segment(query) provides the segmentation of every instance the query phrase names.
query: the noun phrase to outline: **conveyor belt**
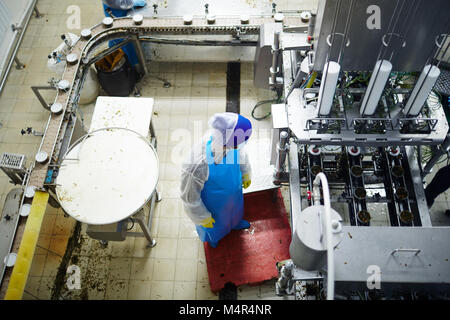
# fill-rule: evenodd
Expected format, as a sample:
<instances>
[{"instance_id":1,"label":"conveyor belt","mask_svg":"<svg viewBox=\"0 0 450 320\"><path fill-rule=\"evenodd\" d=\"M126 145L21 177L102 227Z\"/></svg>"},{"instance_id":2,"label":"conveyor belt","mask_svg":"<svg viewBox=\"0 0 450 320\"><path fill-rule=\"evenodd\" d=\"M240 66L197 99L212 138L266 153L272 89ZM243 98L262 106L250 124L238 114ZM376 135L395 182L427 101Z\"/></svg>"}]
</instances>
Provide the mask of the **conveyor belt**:
<instances>
[{"instance_id":1,"label":"conveyor belt","mask_svg":"<svg viewBox=\"0 0 450 320\"><path fill-rule=\"evenodd\" d=\"M40 151L45 151L47 154L52 155L52 161L57 161L58 153L58 143L61 143L67 121L64 121L66 114L72 110L72 102L78 92L74 88L74 84L81 69L83 58L87 56L88 50L98 41L107 41L103 37L116 33L120 34L126 32L137 35L142 35L146 33L187 34L209 34L213 33L228 34L232 34L238 31L242 34L255 34L259 32L259 28L261 24L274 22L273 17L266 17L250 18L249 25L241 25L239 18L218 18L215 25L208 25L205 19L194 19L192 25L186 26L181 18L163 19L144 18L143 22L140 26L135 25L131 17L114 19L113 26L108 28L101 24L94 26L91 30L91 38L88 40L81 38L72 49L71 53L75 53L79 58L77 63L73 65L67 65L65 72L62 79L70 82L71 88L67 92L59 91L54 103L62 103L64 111L59 115L51 115L41 143ZM48 171L49 163L44 164L36 163L30 177L29 185L42 189ZM301 24L299 17L286 17L284 21L284 25L297 25Z\"/></svg>"},{"instance_id":2,"label":"conveyor belt","mask_svg":"<svg viewBox=\"0 0 450 320\"><path fill-rule=\"evenodd\" d=\"M70 88L67 92L59 91L54 102L63 105L63 112L59 115L51 114L40 146L40 151L44 151L51 155L50 160L46 164L35 163L31 173L28 185L34 186L39 190L43 190L48 169L50 165L57 163L61 145L68 125L68 116L73 110L73 102L80 90L77 85L83 69L83 59L97 44L107 41L109 36L116 34L121 35L125 33L139 36L147 34L213 34L258 34L261 23L274 23L273 17L266 17L250 18L249 24L241 26L239 18L218 18L215 25L208 25L204 19L194 18L192 25L186 26L181 18L164 19L144 18L142 25L136 26L131 17L114 19L113 27L107 28L101 23L91 28L91 37L87 39L80 38L70 52L77 54L79 59L75 65L67 65L62 80L67 80L70 84ZM33 214L37 217L30 220L32 213L27 220L21 220L17 228L11 252L19 252L19 256L12 272L7 272L4 277L1 288L0 296L9 299L21 299L36 245L42 219L48 199L48 193L35 192L37 197L39 193L39 206L32 210L40 209L38 214ZM283 25L303 25L298 17L286 17Z\"/></svg>"},{"instance_id":3,"label":"conveyor belt","mask_svg":"<svg viewBox=\"0 0 450 320\"><path fill-rule=\"evenodd\" d=\"M5 296L5 300L17 300L22 298L28 276L31 266L43 219L44 216L49 195L48 193L37 191L33 200L30 212L25 229L21 240L15 265L10 278L8 288Z\"/></svg>"}]
</instances>

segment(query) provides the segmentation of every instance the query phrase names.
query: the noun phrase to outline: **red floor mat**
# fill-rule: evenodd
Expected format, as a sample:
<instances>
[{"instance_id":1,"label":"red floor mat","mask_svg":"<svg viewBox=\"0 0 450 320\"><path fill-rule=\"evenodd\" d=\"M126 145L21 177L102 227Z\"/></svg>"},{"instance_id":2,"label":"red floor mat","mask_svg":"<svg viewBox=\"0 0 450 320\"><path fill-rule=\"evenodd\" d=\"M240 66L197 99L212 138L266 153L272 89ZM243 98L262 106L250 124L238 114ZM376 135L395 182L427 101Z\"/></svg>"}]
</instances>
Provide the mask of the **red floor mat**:
<instances>
[{"instance_id":1,"label":"red floor mat","mask_svg":"<svg viewBox=\"0 0 450 320\"><path fill-rule=\"evenodd\" d=\"M213 292L221 290L227 282L231 282L238 286L244 284L255 284L278 276L276 262L289 259L289 246L291 239L291 232L280 189L273 189L244 195L244 218L252 224L249 230L234 230L220 241L217 248L213 248L206 243L204 245L210 285Z\"/></svg>"}]
</instances>

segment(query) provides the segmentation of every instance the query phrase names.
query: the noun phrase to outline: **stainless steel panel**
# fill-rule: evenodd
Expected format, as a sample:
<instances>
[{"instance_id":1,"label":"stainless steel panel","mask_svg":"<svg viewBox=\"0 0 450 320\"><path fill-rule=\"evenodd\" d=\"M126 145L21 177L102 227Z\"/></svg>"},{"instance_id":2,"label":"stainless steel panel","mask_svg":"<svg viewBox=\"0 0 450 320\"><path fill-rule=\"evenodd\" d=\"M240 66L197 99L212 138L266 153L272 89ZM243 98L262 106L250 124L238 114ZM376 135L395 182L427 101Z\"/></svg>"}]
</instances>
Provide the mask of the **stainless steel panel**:
<instances>
[{"instance_id":1,"label":"stainless steel panel","mask_svg":"<svg viewBox=\"0 0 450 320\"><path fill-rule=\"evenodd\" d=\"M416 153L414 147L406 147L407 156L408 162L410 169L410 173L412 180L413 187L415 195L416 203L420 217L421 223L423 227L431 227L432 225L428 207L427 202L425 197L424 186L421 173L418 164Z\"/></svg>"},{"instance_id":2,"label":"stainless steel panel","mask_svg":"<svg viewBox=\"0 0 450 320\"><path fill-rule=\"evenodd\" d=\"M331 51L326 39L333 31L334 13L338 11L336 22L335 33L344 34L346 22L349 15L348 47L345 47L341 63L341 70L348 71L372 71L382 46L382 38L388 33L393 34L385 57L389 58L392 52L391 47L395 51L391 61L393 65L393 71L405 71L409 72L421 70L433 49L437 49L435 43L436 37L444 33L448 33L448 12L450 12L450 2L446 0L424 1L359 0L354 2L354 8L349 16L351 0L320 0L314 35L314 46L316 50L316 58L313 70L322 71L327 55L334 61L338 58L343 36L337 34ZM380 29L369 29L374 14L371 7L376 5L379 9ZM395 11L395 15L388 30L389 24ZM390 42L387 34L385 43ZM336 9L340 2L340 10Z\"/></svg>"},{"instance_id":3,"label":"stainless steel panel","mask_svg":"<svg viewBox=\"0 0 450 320\"><path fill-rule=\"evenodd\" d=\"M401 146L412 145L436 145L442 143L446 136L449 127L442 107L433 111L432 118L438 120L435 130L428 133L401 133L399 127L390 129L384 134L356 134L351 126L353 119L358 118L360 114L354 114L346 113L346 121L350 128L342 128L340 133L318 133L317 130L306 130L308 121L317 118L317 110L316 105L311 103L307 104L302 96L302 89L294 89L288 100L287 106L289 123L289 127L301 144L331 145L374 146L384 146L397 145ZM391 111L392 124L396 124L398 119L402 118L401 109Z\"/></svg>"},{"instance_id":4,"label":"stainless steel panel","mask_svg":"<svg viewBox=\"0 0 450 320\"><path fill-rule=\"evenodd\" d=\"M378 266L380 271L381 290L384 283L429 284L450 284L450 227L424 227L420 228L406 227L356 227L344 226L343 231L344 238L335 250L335 276L336 282L359 282L366 283L372 273L367 270L369 266ZM407 251L394 251L397 249L415 249ZM414 251L419 248L420 252Z\"/></svg>"},{"instance_id":5,"label":"stainless steel panel","mask_svg":"<svg viewBox=\"0 0 450 320\"><path fill-rule=\"evenodd\" d=\"M272 48L274 41L274 32L282 32L282 27L281 23L266 23L260 26L260 34L256 51L254 63L254 86L260 88L268 89L271 87L269 85L270 69L272 61Z\"/></svg>"}]
</instances>

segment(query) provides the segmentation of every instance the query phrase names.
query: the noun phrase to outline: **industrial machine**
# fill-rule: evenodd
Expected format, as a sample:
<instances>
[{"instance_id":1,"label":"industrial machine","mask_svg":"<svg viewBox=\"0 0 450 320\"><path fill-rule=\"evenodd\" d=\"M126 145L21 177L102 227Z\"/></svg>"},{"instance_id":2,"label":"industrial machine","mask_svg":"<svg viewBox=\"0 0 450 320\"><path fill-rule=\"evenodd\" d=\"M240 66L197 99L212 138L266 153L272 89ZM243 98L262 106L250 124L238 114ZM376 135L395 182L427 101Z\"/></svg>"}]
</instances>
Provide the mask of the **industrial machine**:
<instances>
[{"instance_id":1,"label":"industrial machine","mask_svg":"<svg viewBox=\"0 0 450 320\"><path fill-rule=\"evenodd\" d=\"M450 147L449 127L442 107L432 89L440 74L440 62L448 59L449 1L437 0L433 6L422 0L409 1L405 0L320 0L317 10L281 13L267 1L261 1L266 5L239 13L239 1L233 0L235 6L218 1L198 7L144 8L122 18L107 18L91 28L82 30L79 40L69 48L65 73L53 85L59 93L52 104L40 101L51 113L36 160L30 169L24 168L20 155L10 155L2 160L9 162L1 167L15 183L23 185L24 193L16 208L32 203L35 193L49 194L52 205L59 205L55 181L69 148L83 133L78 131L78 104L82 88L90 67L108 54L129 43L134 44L142 73L148 74L146 61L163 53L167 59L175 61L254 61L254 86L276 91L280 102L271 106L273 126L272 152L273 183L289 185L292 238L290 249L291 259L279 263L279 276L274 293L298 299L351 298L357 299L418 297L423 294L432 297L448 297L450 286L450 227L432 227L424 192L424 178ZM29 268L32 257L24 257L18 252L23 268ZM206 46L218 54L198 54ZM116 39L124 39L121 43L108 47L107 42ZM424 152L430 154L429 161L423 166ZM118 231L107 230L114 239ZM18 279L13 285L26 281L13 274ZM97 229L93 234L100 235L104 231ZM194 16L185 12L202 12ZM118 232L124 237L124 226Z\"/></svg>"},{"instance_id":2,"label":"industrial machine","mask_svg":"<svg viewBox=\"0 0 450 320\"><path fill-rule=\"evenodd\" d=\"M266 83L278 92L284 103L272 106L274 131L272 160L276 167L274 178L277 183L289 183L291 207L292 242L290 248L291 260L279 264L280 276L276 289L279 295L292 294L299 299L314 299L338 297L342 299L389 298L407 299L421 296L448 297L450 275L448 262L450 229L445 227L432 227L424 192L424 177L442 156L449 152L448 124L444 111L432 89L440 74L440 63L448 57L450 19L444 14L450 7L449 2L439 1L432 7L421 1L377 1L323 0L310 19L307 33L295 33L306 45L301 45L301 40L295 42L299 47L290 44L294 36L283 30L272 30L272 61ZM432 149L434 156L423 166L424 150ZM318 190L321 183L323 195Z\"/></svg>"},{"instance_id":3,"label":"industrial machine","mask_svg":"<svg viewBox=\"0 0 450 320\"><path fill-rule=\"evenodd\" d=\"M22 186L8 197L5 206L11 218L2 222L1 229L7 240L1 242L2 280L2 294L8 299L20 299L23 293L47 202L54 207L62 206L68 214L88 224L87 233L93 238L104 241L122 241L127 236L137 236L137 232L130 232L129 221L137 222L151 247L157 243L150 233L151 213L159 196L155 188L157 179L151 179L150 193L135 201L135 208L115 213L113 219L97 221L91 215L80 218L75 210L71 210L72 197L65 197L64 185L78 186L77 166L70 162L76 160L79 167L91 160L76 152L85 147L93 149L91 141L99 140L105 131L123 130L124 126L119 124L119 129L104 125L86 133L83 123L83 116L79 107L81 90L88 79L91 68L96 62L125 45L132 43L136 51L139 62L139 70L143 76L149 73L146 62L166 52L166 59L177 61L252 61L257 47L261 26L265 24L279 24L296 25L300 21L298 12L284 16L276 11L276 5L267 0L258 5L232 0L231 4L218 1L208 4L197 3L187 9L196 15L180 14L180 3L159 8L153 6L130 12L129 16L118 18L108 17L90 28L81 30L79 39L68 41L68 37L63 34L64 52L55 54L63 56L65 67L60 79L51 78L50 85L32 88L46 112L50 113L38 152L31 166L26 169L24 156L8 153L3 155L1 168L13 183ZM156 139L151 123L143 129L150 130L151 144L142 144L147 151L145 156L155 160ZM49 104L39 93L41 89L58 91L55 100ZM139 205L143 206L146 202L150 202L150 212L146 222ZM91 195L79 189L78 198L75 202L79 205L87 204L82 197ZM20 212L31 211L29 218L18 218ZM123 39L120 43L109 46L110 40ZM171 83L159 78L167 88ZM206 46L209 54L200 54ZM152 115L150 104L145 112ZM157 158L153 170L157 171ZM147 136L141 131L140 136ZM133 131L137 129L124 127ZM186 47L190 49L187 55ZM269 181L271 189L273 184Z\"/></svg>"}]
</instances>

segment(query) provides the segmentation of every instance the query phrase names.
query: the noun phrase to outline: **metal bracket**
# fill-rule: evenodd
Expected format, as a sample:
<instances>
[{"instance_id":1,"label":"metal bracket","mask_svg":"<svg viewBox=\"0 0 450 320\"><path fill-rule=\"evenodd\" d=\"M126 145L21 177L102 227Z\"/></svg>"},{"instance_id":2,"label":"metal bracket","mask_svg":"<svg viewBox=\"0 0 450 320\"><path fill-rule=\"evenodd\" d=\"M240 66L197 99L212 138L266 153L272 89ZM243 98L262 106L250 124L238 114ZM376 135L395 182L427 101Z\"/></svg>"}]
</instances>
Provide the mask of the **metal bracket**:
<instances>
[{"instance_id":1,"label":"metal bracket","mask_svg":"<svg viewBox=\"0 0 450 320\"><path fill-rule=\"evenodd\" d=\"M39 90L55 90L55 87L54 87L50 85L48 86L31 86L31 88L34 93L38 99L41 104L44 108L45 109L50 111L51 104L48 104L40 93Z\"/></svg>"},{"instance_id":2,"label":"metal bracket","mask_svg":"<svg viewBox=\"0 0 450 320\"><path fill-rule=\"evenodd\" d=\"M23 27L22 26L18 26L14 24L12 24L11 27L12 31L19 31L23 30Z\"/></svg>"},{"instance_id":3,"label":"metal bracket","mask_svg":"<svg viewBox=\"0 0 450 320\"><path fill-rule=\"evenodd\" d=\"M21 70L25 68L25 64L23 64L15 55L14 60L16 63L16 68L17 70Z\"/></svg>"},{"instance_id":4,"label":"metal bracket","mask_svg":"<svg viewBox=\"0 0 450 320\"><path fill-rule=\"evenodd\" d=\"M34 9L36 16L36 18L40 18L44 16L39 12L39 11L36 5L35 5Z\"/></svg>"},{"instance_id":5,"label":"metal bracket","mask_svg":"<svg viewBox=\"0 0 450 320\"><path fill-rule=\"evenodd\" d=\"M394 249L391 253L391 255L393 255L400 252L415 252L416 257L421 251L421 249L410 249L396 248L398 249Z\"/></svg>"}]
</instances>

